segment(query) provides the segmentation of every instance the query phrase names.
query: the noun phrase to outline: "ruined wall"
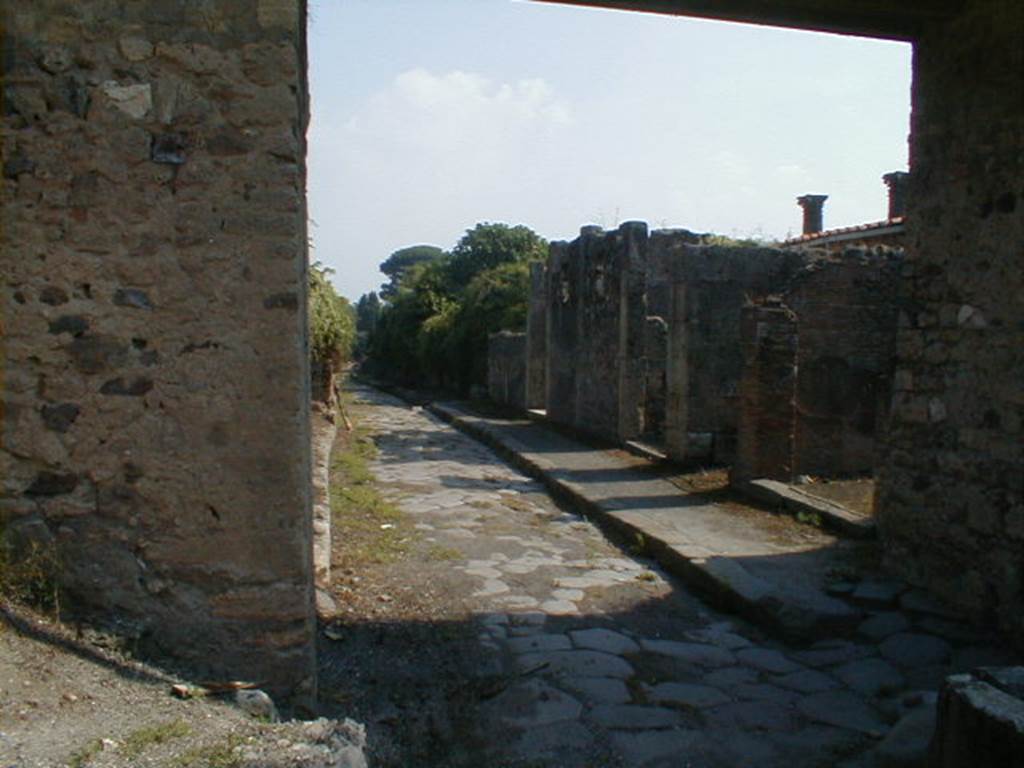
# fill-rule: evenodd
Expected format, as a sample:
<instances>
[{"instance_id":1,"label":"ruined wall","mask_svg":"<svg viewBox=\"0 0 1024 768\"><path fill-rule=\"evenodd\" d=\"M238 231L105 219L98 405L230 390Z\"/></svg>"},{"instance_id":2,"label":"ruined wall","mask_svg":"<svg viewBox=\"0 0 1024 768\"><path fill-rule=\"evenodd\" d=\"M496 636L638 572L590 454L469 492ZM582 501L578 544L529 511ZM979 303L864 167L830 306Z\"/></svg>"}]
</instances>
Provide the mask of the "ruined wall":
<instances>
[{"instance_id":1,"label":"ruined wall","mask_svg":"<svg viewBox=\"0 0 1024 768\"><path fill-rule=\"evenodd\" d=\"M734 456L739 407L738 387L742 371L743 353L740 338L741 311L747 296L760 296L778 292L809 257L800 252L766 248L719 246L654 244L658 239L675 237L671 230L652 233L651 259L670 254L672 274L671 307L668 320L669 331L665 439L667 452L674 459L712 459L717 462L730 462Z\"/></svg>"},{"instance_id":2,"label":"ruined wall","mask_svg":"<svg viewBox=\"0 0 1024 768\"><path fill-rule=\"evenodd\" d=\"M878 249L870 251L847 250L844 254L817 261L799 273L785 294L786 304L796 313L799 342L797 347L792 472L797 475L837 476L872 473L878 461L877 440L883 439L887 424L894 355L901 251Z\"/></svg>"},{"instance_id":3,"label":"ruined wall","mask_svg":"<svg viewBox=\"0 0 1024 768\"><path fill-rule=\"evenodd\" d=\"M548 279L548 384L547 407L549 419L594 435L619 442L637 437L640 429L643 392L643 352L645 317L644 280L647 240L646 224L631 221L608 233L596 227L584 227L576 241L551 244L547 271Z\"/></svg>"},{"instance_id":4,"label":"ruined wall","mask_svg":"<svg viewBox=\"0 0 1024 768\"><path fill-rule=\"evenodd\" d=\"M530 263L530 281L526 328L526 407L530 409L544 409L546 405L547 335L547 323L546 264L542 262Z\"/></svg>"},{"instance_id":5,"label":"ruined wall","mask_svg":"<svg viewBox=\"0 0 1024 768\"><path fill-rule=\"evenodd\" d=\"M995 618L1024 645L1024 313L1021 244L1024 238L1024 48L1020 43L1024 22L1024 5L993 0L969 0L953 21L931 24L915 45L907 261L903 280L910 304L900 316L891 432L880 472L879 523L889 563L913 582L933 589L978 619Z\"/></svg>"},{"instance_id":6,"label":"ruined wall","mask_svg":"<svg viewBox=\"0 0 1024 768\"><path fill-rule=\"evenodd\" d=\"M742 309L740 334L742 343L743 365L739 389L739 415L736 456L730 472L731 482L738 483L758 478L790 480L793 476L794 405L796 386L796 362L798 338L796 316L780 297L771 297L763 300L746 304Z\"/></svg>"},{"instance_id":7,"label":"ruined wall","mask_svg":"<svg viewBox=\"0 0 1024 768\"><path fill-rule=\"evenodd\" d=\"M813 261L798 272L782 293L744 308L741 330L744 357L739 414L738 449L732 474L734 481L763 476L788 481L801 474L835 477L873 472L878 460L877 441L885 436L892 376L902 252L884 249L850 250L841 255L811 254Z\"/></svg>"},{"instance_id":8,"label":"ruined wall","mask_svg":"<svg viewBox=\"0 0 1024 768\"><path fill-rule=\"evenodd\" d=\"M491 401L519 410L526 410L526 394L527 372L526 358L527 348L527 334L508 331L501 331L489 335L487 368L488 372L488 395Z\"/></svg>"},{"instance_id":9,"label":"ruined wall","mask_svg":"<svg viewBox=\"0 0 1024 768\"><path fill-rule=\"evenodd\" d=\"M315 668L311 554L309 394L306 336L305 80L304 3L287 0L213 0L209 2L21 0L4 4L3 229L3 513L8 525L60 547L69 610L111 621L139 636L142 647L183 658L201 674L262 680L276 693L313 693Z\"/></svg>"}]
</instances>

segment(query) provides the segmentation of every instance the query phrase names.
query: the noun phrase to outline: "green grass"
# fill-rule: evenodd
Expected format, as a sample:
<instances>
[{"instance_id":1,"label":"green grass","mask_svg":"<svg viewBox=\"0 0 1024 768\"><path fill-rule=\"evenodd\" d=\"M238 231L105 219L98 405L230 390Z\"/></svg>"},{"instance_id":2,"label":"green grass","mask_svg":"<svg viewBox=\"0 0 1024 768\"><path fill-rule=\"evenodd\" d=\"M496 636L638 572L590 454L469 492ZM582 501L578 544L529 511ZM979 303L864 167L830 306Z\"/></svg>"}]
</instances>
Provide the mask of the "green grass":
<instances>
[{"instance_id":1,"label":"green grass","mask_svg":"<svg viewBox=\"0 0 1024 768\"><path fill-rule=\"evenodd\" d=\"M36 541L27 540L17 547L8 532L7 521L0 517L0 598L32 607L45 612L52 612L55 617L60 617L60 583L61 563L56 547L44 545Z\"/></svg>"},{"instance_id":2,"label":"green grass","mask_svg":"<svg viewBox=\"0 0 1024 768\"><path fill-rule=\"evenodd\" d=\"M129 733L124 739L120 748L122 754L130 758L136 757L149 748L191 734L191 727L180 719L159 724L143 727Z\"/></svg>"},{"instance_id":3,"label":"green grass","mask_svg":"<svg viewBox=\"0 0 1024 768\"><path fill-rule=\"evenodd\" d=\"M190 749L167 764L168 768L235 768L241 764L241 757L237 751L237 747L241 744L242 740L240 736L232 734L224 742Z\"/></svg>"},{"instance_id":4,"label":"green grass","mask_svg":"<svg viewBox=\"0 0 1024 768\"><path fill-rule=\"evenodd\" d=\"M348 435L342 435L336 443L332 458L330 489L334 534L346 543L341 555L342 567L354 567L370 563L383 564L393 562L407 553L416 536L410 520L397 506L383 498L375 484L369 465L378 452L372 438L363 427L358 426Z\"/></svg>"},{"instance_id":5,"label":"green grass","mask_svg":"<svg viewBox=\"0 0 1024 768\"><path fill-rule=\"evenodd\" d=\"M68 768L83 768L89 764L103 749L103 745L101 740L97 738L91 740L83 747L71 755L67 762Z\"/></svg>"},{"instance_id":6,"label":"green grass","mask_svg":"<svg viewBox=\"0 0 1024 768\"><path fill-rule=\"evenodd\" d=\"M461 551L455 548L434 544L427 551L427 557L432 560L443 561L449 561L462 559L464 555Z\"/></svg>"}]
</instances>

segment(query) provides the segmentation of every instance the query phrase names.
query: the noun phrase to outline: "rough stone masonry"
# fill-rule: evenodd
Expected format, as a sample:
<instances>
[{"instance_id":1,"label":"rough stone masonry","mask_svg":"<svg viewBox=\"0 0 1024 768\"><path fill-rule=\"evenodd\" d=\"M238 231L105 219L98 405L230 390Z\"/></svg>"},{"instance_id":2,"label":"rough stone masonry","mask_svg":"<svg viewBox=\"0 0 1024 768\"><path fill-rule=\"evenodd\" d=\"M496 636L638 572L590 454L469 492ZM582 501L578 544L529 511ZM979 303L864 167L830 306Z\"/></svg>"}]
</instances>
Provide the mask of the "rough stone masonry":
<instances>
[{"instance_id":1,"label":"rough stone masonry","mask_svg":"<svg viewBox=\"0 0 1024 768\"><path fill-rule=\"evenodd\" d=\"M8 532L60 550L69 610L114 622L148 648L187 660L197 672L258 680L276 693L315 693L311 549L309 404L305 293L306 268L305 131L307 116L304 3L293 0L215 0L208 2L19 0L4 3L3 228L3 515Z\"/></svg>"}]
</instances>

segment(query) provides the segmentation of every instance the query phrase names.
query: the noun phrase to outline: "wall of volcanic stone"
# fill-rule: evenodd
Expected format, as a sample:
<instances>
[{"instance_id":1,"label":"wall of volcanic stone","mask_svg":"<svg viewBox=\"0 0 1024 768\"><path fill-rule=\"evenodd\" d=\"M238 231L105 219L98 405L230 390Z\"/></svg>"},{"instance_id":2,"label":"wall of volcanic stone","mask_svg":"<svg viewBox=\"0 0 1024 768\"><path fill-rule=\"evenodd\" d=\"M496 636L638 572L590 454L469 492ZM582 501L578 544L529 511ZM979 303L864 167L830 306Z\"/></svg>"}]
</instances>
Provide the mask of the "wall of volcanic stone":
<instances>
[{"instance_id":1,"label":"wall of volcanic stone","mask_svg":"<svg viewBox=\"0 0 1024 768\"><path fill-rule=\"evenodd\" d=\"M311 563L309 396L306 338L305 75L305 4L297 0L213 0L209 2L21 0L4 4L3 227L3 513L8 534L59 549L68 609L137 636L142 648L183 658L202 674L260 680L276 693L312 693L315 683Z\"/></svg>"},{"instance_id":2,"label":"wall of volcanic stone","mask_svg":"<svg viewBox=\"0 0 1024 768\"><path fill-rule=\"evenodd\" d=\"M915 583L929 587L979 619L995 619L1024 646L1024 228L1024 48L1019 41L1024 24L1024 5L996 0L969 0L954 19L930 24L915 45L910 179L907 231L908 260L902 277L909 306L900 314L891 431L880 471L879 526L890 564Z\"/></svg>"}]
</instances>

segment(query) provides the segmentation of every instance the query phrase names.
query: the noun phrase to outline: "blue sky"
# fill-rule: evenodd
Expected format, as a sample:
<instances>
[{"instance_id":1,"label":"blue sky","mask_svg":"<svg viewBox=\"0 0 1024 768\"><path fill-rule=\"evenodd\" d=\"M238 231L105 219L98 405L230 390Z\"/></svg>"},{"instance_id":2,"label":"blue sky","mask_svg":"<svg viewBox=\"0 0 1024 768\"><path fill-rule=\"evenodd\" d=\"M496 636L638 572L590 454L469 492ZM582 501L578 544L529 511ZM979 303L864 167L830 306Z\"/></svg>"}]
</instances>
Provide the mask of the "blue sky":
<instances>
[{"instance_id":1,"label":"blue sky","mask_svg":"<svg viewBox=\"0 0 1024 768\"><path fill-rule=\"evenodd\" d=\"M377 265L399 247L423 242L449 248L479 220L526 224L548 239L571 239L584 223L613 227L625 220L740 236L784 237L800 232L800 212L794 197L806 193L826 193L825 226L832 227L884 219L887 201L881 174L907 168L911 47L907 44L673 17L506 0L310 0L311 127L309 133L309 190L313 258L333 268L336 287L352 299L381 285Z\"/></svg>"}]
</instances>

